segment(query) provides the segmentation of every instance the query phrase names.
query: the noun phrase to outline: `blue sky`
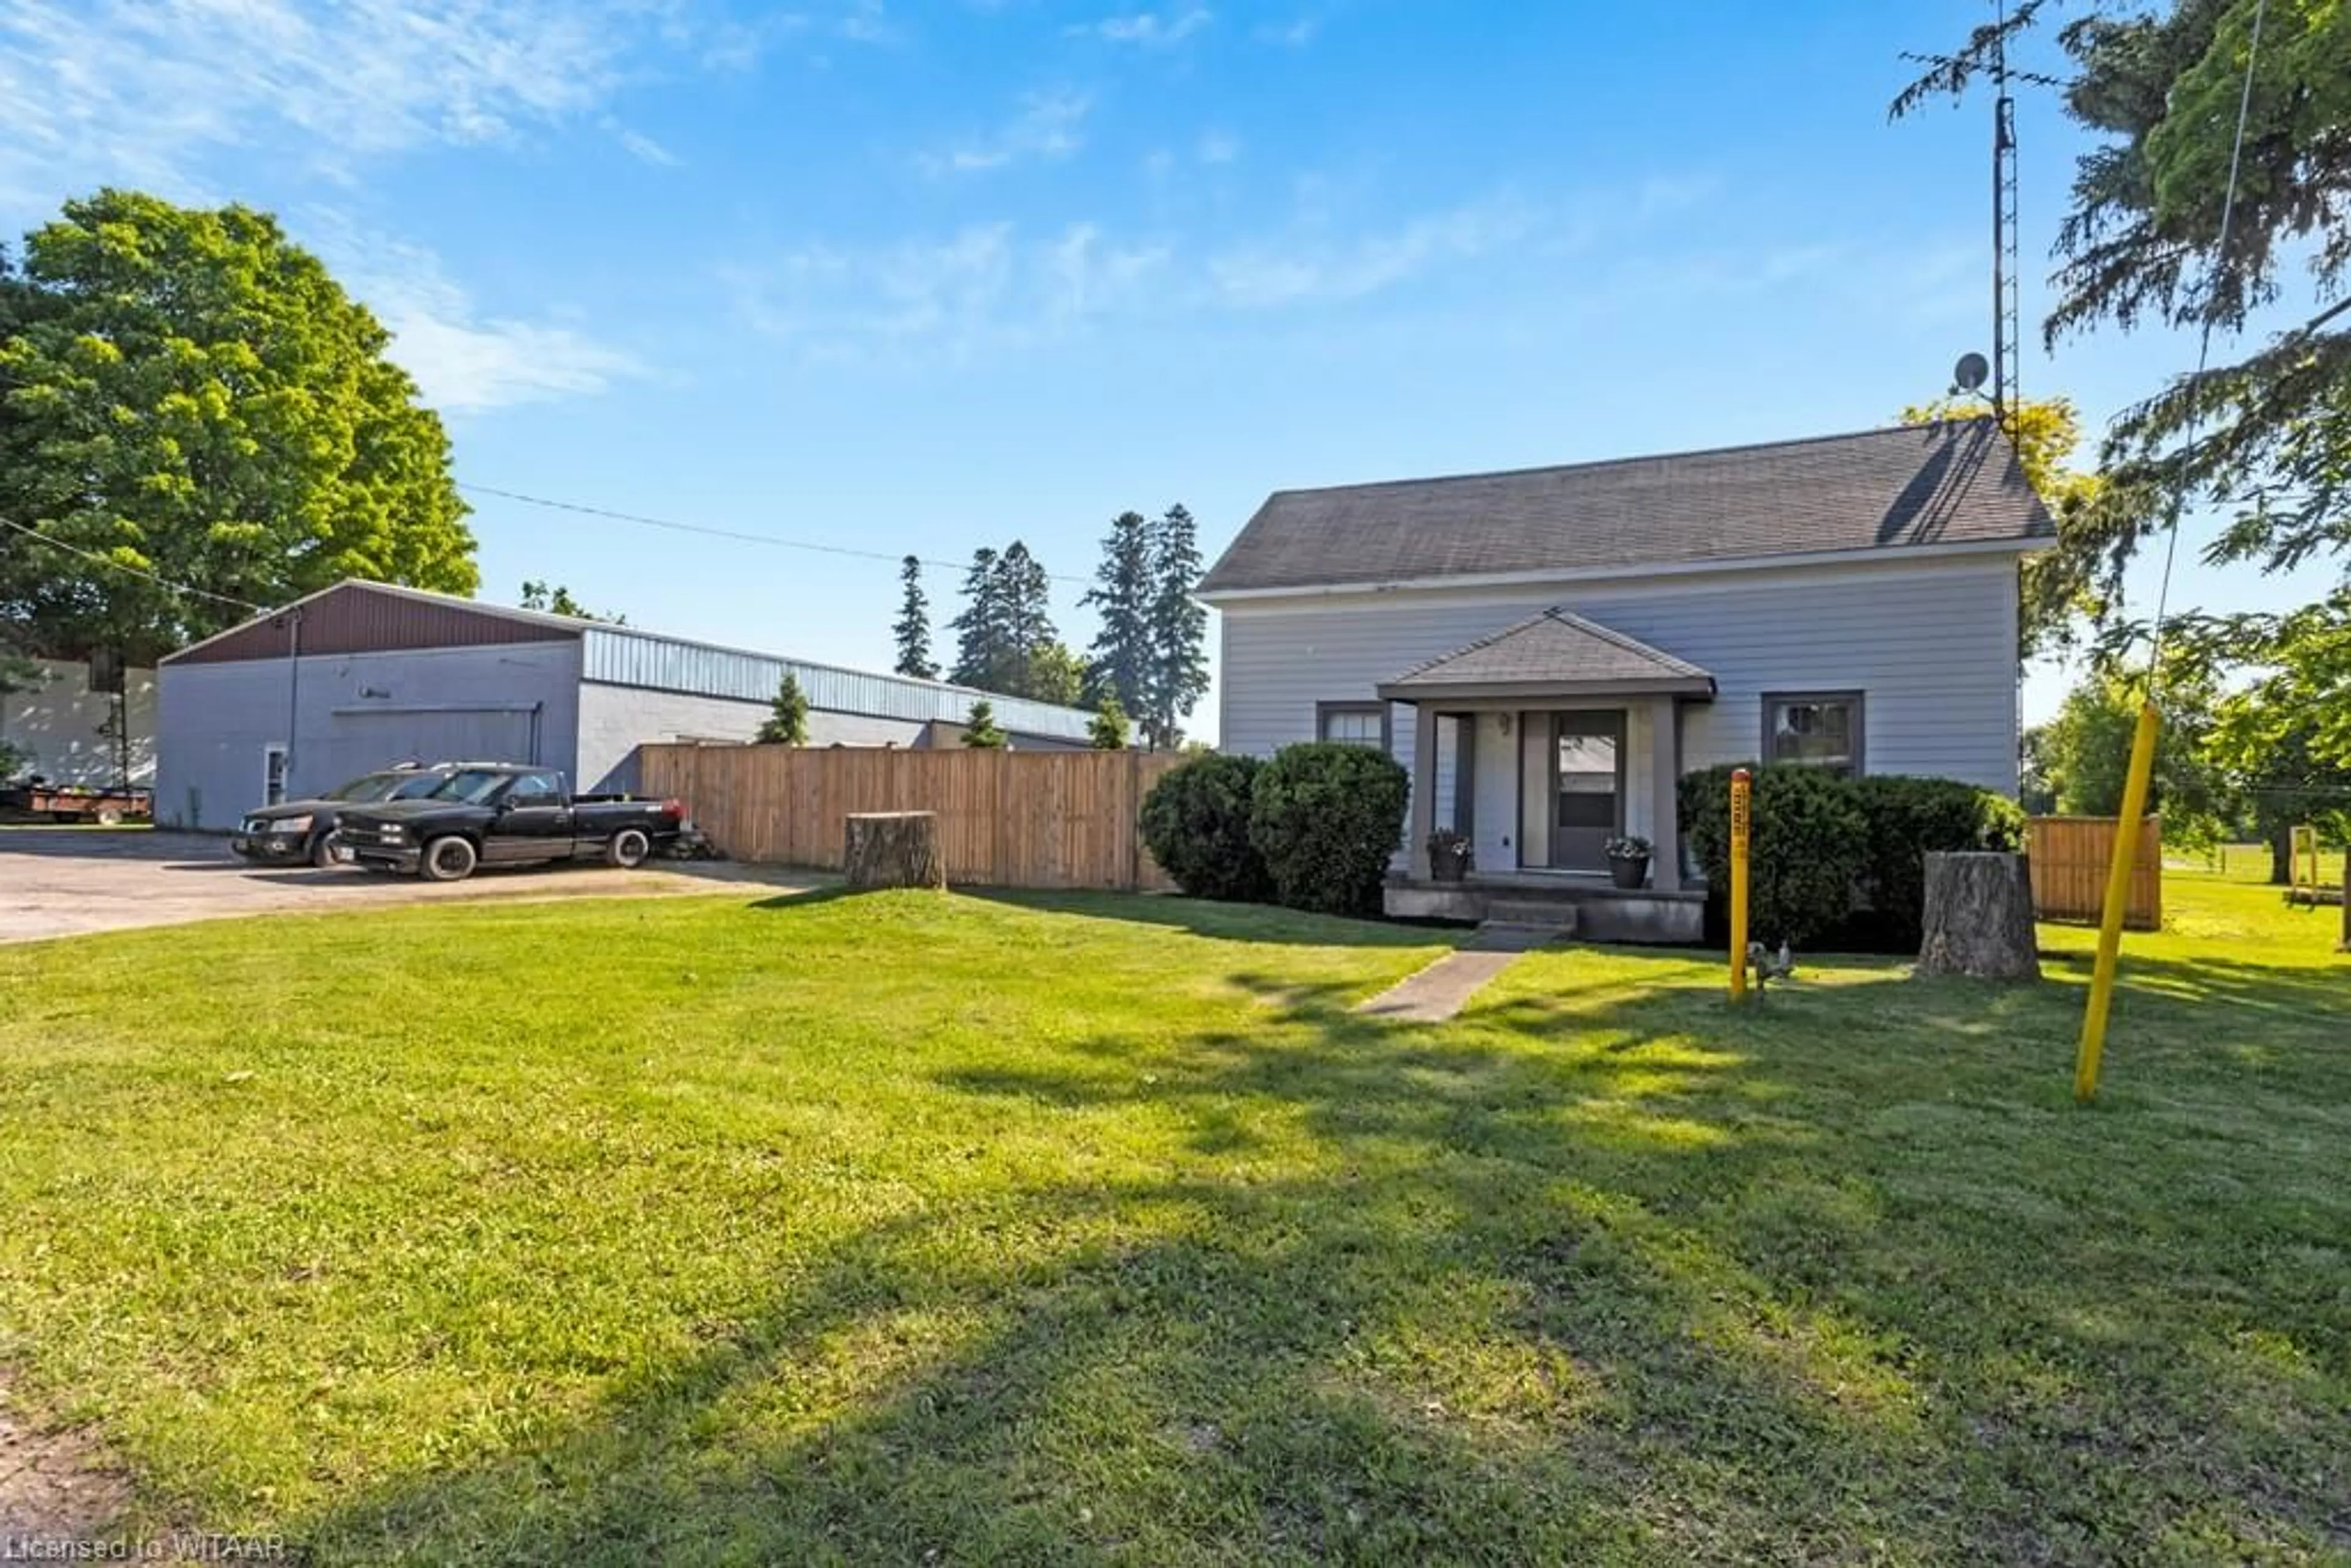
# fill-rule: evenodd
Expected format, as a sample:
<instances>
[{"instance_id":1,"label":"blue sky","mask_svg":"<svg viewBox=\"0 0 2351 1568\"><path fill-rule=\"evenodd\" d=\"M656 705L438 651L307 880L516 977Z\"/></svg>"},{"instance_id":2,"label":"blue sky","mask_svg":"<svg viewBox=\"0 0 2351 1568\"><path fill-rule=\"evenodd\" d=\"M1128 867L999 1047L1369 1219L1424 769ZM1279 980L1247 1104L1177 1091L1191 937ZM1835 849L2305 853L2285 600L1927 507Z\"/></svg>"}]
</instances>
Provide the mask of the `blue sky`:
<instances>
[{"instance_id":1,"label":"blue sky","mask_svg":"<svg viewBox=\"0 0 2351 1568\"><path fill-rule=\"evenodd\" d=\"M1366 0L1144 5L1031 0L0 0L0 232L18 233L102 183L271 207L394 328L396 350L450 422L460 480L632 512L950 562L1020 536L1060 577L1085 577L1112 514L1188 503L1213 554L1273 487L1562 462L1869 427L1942 389L1959 351L1988 347L1986 105L1886 123L1906 48L1944 48L1987 12L1972 1L1654 7ZM886 668L896 581L887 563L677 536L475 496L486 597L547 577L650 628ZM2071 392L2096 425L2193 356L2180 338L2106 333L2025 354L2024 390ZM2028 320L2077 141L2044 99L2022 108ZM2190 567L2174 597L2221 609L2307 597L2313 585ZM1092 632L1069 582L1057 609L1074 645ZM2053 706L2062 674L2028 681L2028 717ZM954 612L952 570L930 580L938 621Z\"/></svg>"}]
</instances>

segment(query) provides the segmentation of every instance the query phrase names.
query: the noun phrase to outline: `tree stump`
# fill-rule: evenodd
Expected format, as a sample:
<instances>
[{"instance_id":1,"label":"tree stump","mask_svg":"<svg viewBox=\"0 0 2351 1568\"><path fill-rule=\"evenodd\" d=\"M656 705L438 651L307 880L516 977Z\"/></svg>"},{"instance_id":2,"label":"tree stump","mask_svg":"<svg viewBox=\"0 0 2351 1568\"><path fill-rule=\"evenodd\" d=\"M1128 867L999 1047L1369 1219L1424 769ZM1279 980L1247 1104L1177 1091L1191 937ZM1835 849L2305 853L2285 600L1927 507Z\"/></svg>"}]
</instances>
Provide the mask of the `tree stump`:
<instances>
[{"instance_id":1,"label":"tree stump","mask_svg":"<svg viewBox=\"0 0 2351 1568\"><path fill-rule=\"evenodd\" d=\"M2022 854L1991 852L1931 852L1926 855L1922 945L1915 973L1921 976L1961 975L1992 979L2036 979L2040 978L2028 862Z\"/></svg>"},{"instance_id":2,"label":"tree stump","mask_svg":"<svg viewBox=\"0 0 2351 1568\"><path fill-rule=\"evenodd\" d=\"M904 887L946 888L946 860L939 844L936 815L931 812L853 813L845 817L844 873L850 889Z\"/></svg>"}]
</instances>

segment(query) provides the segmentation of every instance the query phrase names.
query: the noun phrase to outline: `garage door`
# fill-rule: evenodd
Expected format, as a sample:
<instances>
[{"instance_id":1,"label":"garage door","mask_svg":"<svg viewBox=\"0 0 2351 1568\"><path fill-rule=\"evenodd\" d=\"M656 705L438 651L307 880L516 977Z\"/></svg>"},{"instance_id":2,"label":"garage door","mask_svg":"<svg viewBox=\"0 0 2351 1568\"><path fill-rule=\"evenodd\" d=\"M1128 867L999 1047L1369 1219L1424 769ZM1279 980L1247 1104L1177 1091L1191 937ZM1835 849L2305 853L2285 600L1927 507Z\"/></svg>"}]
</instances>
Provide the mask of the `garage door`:
<instances>
[{"instance_id":1,"label":"garage door","mask_svg":"<svg viewBox=\"0 0 2351 1568\"><path fill-rule=\"evenodd\" d=\"M337 709L328 736L304 737L306 779L344 779L402 762L470 761L537 762L538 715L531 707L507 706L465 707Z\"/></svg>"}]
</instances>

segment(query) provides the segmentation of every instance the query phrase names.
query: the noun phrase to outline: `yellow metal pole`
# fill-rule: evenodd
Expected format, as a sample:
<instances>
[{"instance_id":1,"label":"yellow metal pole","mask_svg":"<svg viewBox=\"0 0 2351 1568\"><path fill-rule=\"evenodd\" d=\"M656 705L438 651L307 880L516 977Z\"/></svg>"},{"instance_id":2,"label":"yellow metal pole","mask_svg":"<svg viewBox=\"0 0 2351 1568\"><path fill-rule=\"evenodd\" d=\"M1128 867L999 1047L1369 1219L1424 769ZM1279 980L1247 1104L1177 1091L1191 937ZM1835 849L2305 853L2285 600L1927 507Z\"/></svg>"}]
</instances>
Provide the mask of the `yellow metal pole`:
<instances>
[{"instance_id":1,"label":"yellow metal pole","mask_svg":"<svg viewBox=\"0 0 2351 1568\"><path fill-rule=\"evenodd\" d=\"M2109 869L2091 992L2078 1050L2074 1091L2076 1101L2085 1103L2095 1096L2118 960L2122 926L2144 821L2159 727L2158 713L2152 701L2146 701L2138 717Z\"/></svg>"},{"instance_id":2,"label":"yellow metal pole","mask_svg":"<svg viewBox=\"0 0 2351 1568\"><path fill-rule=\"evenodd\" d=\"M1733 772L1730 787L1729 993L1733 1002L1743 1000L1747 988L1749 924L1749 894L1751 779L1748 770L1740 768Z\"/></svg>"}]
</instances>

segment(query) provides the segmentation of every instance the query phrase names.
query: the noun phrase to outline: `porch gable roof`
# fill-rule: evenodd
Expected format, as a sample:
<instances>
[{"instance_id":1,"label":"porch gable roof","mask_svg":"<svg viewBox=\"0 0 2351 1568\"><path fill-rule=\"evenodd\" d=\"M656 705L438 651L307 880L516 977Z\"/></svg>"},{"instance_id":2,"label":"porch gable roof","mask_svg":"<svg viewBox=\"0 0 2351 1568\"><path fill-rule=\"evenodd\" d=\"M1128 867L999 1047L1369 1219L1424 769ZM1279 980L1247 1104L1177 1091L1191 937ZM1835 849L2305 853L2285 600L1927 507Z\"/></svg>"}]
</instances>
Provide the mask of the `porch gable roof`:
<instances>
[{"instance_id":1,"label":"porch gable roof","mask_svg":"<svg viewBox=\"0 0 2351 1568\"><path fill-rule=\"evenodd\" d=\"M1411 669L1376 688L1383 700L1411 702L1441 697L1462 698L1546 695L1686 695L1711 696L1716 689L1712 675L1702 668L1571 612L1555 607Z\"/></svg>"}]
</instances>

